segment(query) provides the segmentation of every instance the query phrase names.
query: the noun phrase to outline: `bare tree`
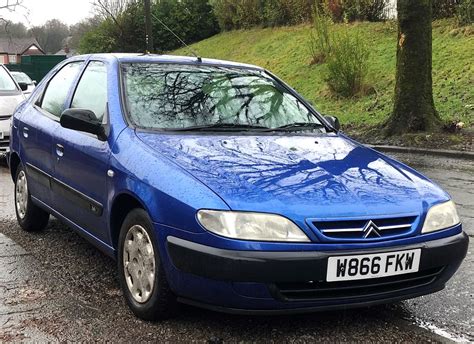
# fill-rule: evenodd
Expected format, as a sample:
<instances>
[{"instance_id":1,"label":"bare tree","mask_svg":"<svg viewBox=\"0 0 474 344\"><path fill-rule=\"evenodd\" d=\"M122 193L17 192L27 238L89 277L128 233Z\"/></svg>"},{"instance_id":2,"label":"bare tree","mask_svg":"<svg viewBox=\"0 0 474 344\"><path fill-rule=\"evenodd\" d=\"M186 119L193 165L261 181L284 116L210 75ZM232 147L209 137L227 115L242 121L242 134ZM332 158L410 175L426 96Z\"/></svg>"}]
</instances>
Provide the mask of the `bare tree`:
<instances>
[{"instance_id":1,"label":"bare tree","mask_svg":"<svg viewBox=\"0 0 474 344\"><path fill-rule=\"evenodd\" d=\"M4 1L0 1L0 10L4 10L15 11L18 6L22 6L22 4L23 0L2 0Z\"/></svg>"},{"instance_id":2,"label":"bare tree","mask_svg":"<svg viewBox=\"0 0 474 344\"><path fill-rule=\"evenodd\" d=\"M10 27L12 23L4 18L2 15L5 11L11 12L15 12L19 6L25 9L25 8L22 3L23 3L23 0L0 0L0 22L4 27L4 31L11 40L12 34L10 31Z\"/></svg>"},{"instance_id":3,"label":"bare tree","mask_svg":"<svg viewBox=\"0 0 474 344\"><path fill-rule=\"evenodd\" d=\"M69 48L78 49L82 38L85 34L100 25L102 19L96 15L96 16L81 20L81 21L71 26L70 27L70 39L68 43Z\"/></svg>"},{"instance_id":4,"label":"bare tree","mask_svg":"<svg viewBox=\"0 0 474 344\"><path fill-rule=\"evenodd\" d=\"M8 21L4 19L2 15L5 11L11 12L15 12L19 6L20 7L25 8L22 3L23 3L23 0L0 0L0 21L2 22L6 22Z\"/></svg>"},{"instance_id":5,"label":"bare tree","mask_svg":"<svg viewBox=\"0 0 474 344\"><path fill-rule=\"evenodd\" d=\"M113 19L117 19L127 8L128 4L133 3L138 1L136 0L94 0L93 5L97 15L99 15L105 19L109 18Z\"/></svg>"},{"instance_id":6,"label":"bare tree","mask_svg":"<svg viewBox=\"0 0 474 344\"><path fill-rule=\"evenodd\" d=\"M63 42L69 35L69 30L68 26L57 19L53 19L47 21L44 25L40 26L35 26L29 29L29 34L36 39L43 49L48 53L54 54L63 47Z\"/></svg>"},{"instance_id":7,"label":"bare tree","mask_svg":"<svg viewBox=\"0 0 474 344\"><path fill-rule=\"evenodd\" d=\"M20 23L14 23L8 20L4 20L3 30L0 31L0 37L13 38L21 38L28 37L28 31L26 27L23 23L19 22Z\"/></svg>"},{"instance_id":8,"label":"bare tree","mask_svg":"<svg viewBox=\"0 0 474 344\"><path fill-rule=\"evenodd\" d=\"M125 12L129 4L138 2L138 0L95 0L93 3L94 8L97 16L102 18L105 20L110 20L114 23L117 28L119 32L119 41L121 46L123 46L124 40L125 31L124 26L121 19L121 15Z\"/></svg>"}]
</instances>

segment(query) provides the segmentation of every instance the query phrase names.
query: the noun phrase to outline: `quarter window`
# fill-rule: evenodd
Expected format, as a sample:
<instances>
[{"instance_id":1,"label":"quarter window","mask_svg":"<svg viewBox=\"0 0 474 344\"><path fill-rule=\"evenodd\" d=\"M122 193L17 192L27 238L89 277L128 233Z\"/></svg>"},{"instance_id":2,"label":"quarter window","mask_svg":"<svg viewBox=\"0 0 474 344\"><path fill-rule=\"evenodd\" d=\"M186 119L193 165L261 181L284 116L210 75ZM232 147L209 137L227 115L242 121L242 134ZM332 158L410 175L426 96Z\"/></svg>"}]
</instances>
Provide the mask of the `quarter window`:
<instances>
[{"instance_id":1,"label":"quarter window","mask_svg":"<svg viewBox=\"0 0 474 344\"><path fill-rule=\"evenodd\" d=\"M43 97L41 108L47 111L56 117L60 117L69 91L76 77L80 70L83 63L82 62L74 62L66 65L50 80Z\"/></svg>"},{"instance_id":2,"label":"quarter window","mask_svg":"<svg viewBox=\"0 0 474 344\"><path fill-rule=\"evenodd\" d=\"M102 120L106 109L107 99L107 78L106 67L104 63L96 61L92 61L88 65L79 83L73 98L71 107L85 109L93 111L98 120Z\"/></svg>"}]
</instances>

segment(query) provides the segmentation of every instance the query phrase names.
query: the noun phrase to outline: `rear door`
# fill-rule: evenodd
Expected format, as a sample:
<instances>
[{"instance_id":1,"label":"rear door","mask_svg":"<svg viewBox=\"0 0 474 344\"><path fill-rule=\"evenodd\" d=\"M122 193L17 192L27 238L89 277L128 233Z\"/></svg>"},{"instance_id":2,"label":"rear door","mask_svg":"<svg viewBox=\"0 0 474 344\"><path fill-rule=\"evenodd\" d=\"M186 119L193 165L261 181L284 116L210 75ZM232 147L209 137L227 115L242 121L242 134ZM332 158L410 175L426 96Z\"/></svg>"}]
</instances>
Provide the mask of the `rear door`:
<instances>
[{"instance_id":1,"label":"rear door","mask_svg":"<svg viewBox=\"0 0 474 344\"><path fill-rule=\"evenodd\" d=\"M108 142L101 141L94 135L60 127L56 130L54 141L56 157L55 161L54 176L57 181L53 187L54 202L62 214L104 242L107 238L106 233L106 221L103 212L107 199L107 192L106 181L110 151ZM107 119L107 65L101 61L89 61L76 87L71 99L70 108L79 108L93 111L97 118L105 123Z\"/></svg>"},{"instance_id":2,"label":"rear door","mask_svg":"<svg viewBox=\"0 0 474 344\"><path fill-rule=\"evenodd\" d=\"M76 61L65 65L54 75L44 87L44 91L37 95L33 105L24 108L18 127L21 159L26 165L29 188L32 195L49 206L54 208L52 204L50 176L53 174L55 157L52 155L53 151L53 140L55 132L59 127L59 118L68 97L68 94L83 65L83 61Z\"/></svg>"}]
</instances>

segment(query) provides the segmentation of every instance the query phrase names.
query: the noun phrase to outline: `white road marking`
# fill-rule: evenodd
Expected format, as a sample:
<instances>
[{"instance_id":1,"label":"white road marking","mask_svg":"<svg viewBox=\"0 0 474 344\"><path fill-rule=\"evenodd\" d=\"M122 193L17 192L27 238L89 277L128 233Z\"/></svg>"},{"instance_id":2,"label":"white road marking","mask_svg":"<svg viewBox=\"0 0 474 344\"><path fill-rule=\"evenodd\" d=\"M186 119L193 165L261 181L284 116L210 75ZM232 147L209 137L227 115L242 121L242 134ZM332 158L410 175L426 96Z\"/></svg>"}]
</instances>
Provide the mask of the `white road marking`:
<instances>
[{"instance_id":1,"label":"white road marking","mask_svg":"<svg viewBox=\"0 0 474 344\"><path fill-rule=\"evenodd\" d=\"M457 343L470 343L471 341L461 335L452 334L445 330L440 328L433 324L426 321L418 320L420 319L415 319L414 321L417 326L430 331L442 337Z\"/></svg>"}]
</instances>

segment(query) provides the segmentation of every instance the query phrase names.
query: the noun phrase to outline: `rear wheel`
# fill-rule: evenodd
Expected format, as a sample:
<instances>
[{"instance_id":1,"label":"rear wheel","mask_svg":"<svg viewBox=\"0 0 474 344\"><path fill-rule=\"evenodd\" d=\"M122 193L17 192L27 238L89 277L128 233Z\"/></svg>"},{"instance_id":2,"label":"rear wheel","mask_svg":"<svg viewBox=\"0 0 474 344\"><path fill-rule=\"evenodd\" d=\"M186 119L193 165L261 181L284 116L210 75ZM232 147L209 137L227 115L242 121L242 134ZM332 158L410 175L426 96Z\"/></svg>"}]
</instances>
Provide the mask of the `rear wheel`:
<instances>
[{"instance_id":1,"label":"rear wheel","mask_svg":"<svg viewBox=\"0 0 474 344\"><path fill-rule=\"evenodd\" d=\"M161 263L157 241L154 236L152 223L147 213L142 209L134 209L127 216L122 225L119 239L118 262L118 266L120 281L127 303L133 312L140 318L147 320L156 320L168 318L174 315L177 309L177 304L175 295L171 292Z\"/></svg>"},{"instance_id":2,"label":"rear wheel","mask_svg":"<svg viewBox=\"0 0 474 344\"><path fill-rule=\"evenodd\" d=\"M31 196L28 187L28 182L25 170L22 164L17 167L15 182L15 190L14 197L17 220L21 227L26 231L31 232L43 230L47 226L49 219L49 214L34 204L31 200Z\"/></svg>"}]
</instances>

